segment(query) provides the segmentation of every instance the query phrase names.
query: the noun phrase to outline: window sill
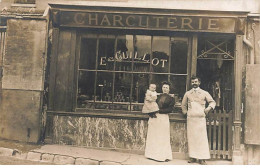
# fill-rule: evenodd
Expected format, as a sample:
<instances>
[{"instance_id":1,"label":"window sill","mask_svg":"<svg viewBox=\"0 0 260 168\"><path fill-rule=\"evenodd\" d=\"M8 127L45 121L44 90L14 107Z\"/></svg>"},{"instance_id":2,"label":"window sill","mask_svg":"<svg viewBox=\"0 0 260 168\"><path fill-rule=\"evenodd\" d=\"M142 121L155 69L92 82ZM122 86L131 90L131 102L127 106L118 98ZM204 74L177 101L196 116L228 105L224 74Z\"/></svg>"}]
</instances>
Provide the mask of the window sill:
<instances>
[{"instance_id":1,"label":"window sill","mask_svg":"<svg viewBox=\"0 0 260 168\"><path fill-rule=\"evenodd\" d=\"M47 111L47 114L50 115L68 116L87 117L97 117L104 118L123 119L127 119L144 120L148 120L148 118L149 118L147 114L144 114L140 112L136 112L120 111L114 111L96 110L88 111L84 110L86 111L67 112L61 111ZM183 114L179 113L170 113L169 116L171 122L186 122L186 119Z\"/></svg>"}]
</instances>

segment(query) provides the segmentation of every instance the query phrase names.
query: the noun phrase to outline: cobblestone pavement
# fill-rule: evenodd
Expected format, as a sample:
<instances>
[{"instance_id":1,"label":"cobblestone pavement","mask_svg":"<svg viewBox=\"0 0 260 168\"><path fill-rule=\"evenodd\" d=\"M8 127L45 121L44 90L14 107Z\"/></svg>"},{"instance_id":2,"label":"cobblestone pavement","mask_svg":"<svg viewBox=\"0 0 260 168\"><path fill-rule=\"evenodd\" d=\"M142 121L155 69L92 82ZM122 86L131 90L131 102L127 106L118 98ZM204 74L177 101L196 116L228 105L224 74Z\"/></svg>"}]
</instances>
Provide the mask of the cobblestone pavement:
<instances>
[{"instance_id":1,"label":"cobblestone pavement","mask_svg":"<svg viewBox=\"0 0 260 168\"><path fill-rule=\"evenodd\" d=\"M34 144L22 143L13 141L1 140L0 138L0 165L39 165L46 164L53 165L51 164L60 165L192 165L188 164L186 159L174 159L168 162L157 162L153 160L146 159L144 155L130 153L124 153L117 151L106 150L85 148L86 147L68 146L70 145L40 144L41 145ZM210 165L229 165L233 163L230 161L220 160L209 160L208 163ZM193 163L193 165L200 165L197 163Z\"/></svg>"},{"instance_id":2,"label":"cobblestone pavement","mask_svg":"<svg viewBox=\"0 0 260 168\"><path fill-rule=\"evenodd\" d=\"M12 149L16 149L21 152L25 153L30 151L34 149L40 148L40 147L44 145L39 145L31 143L21 142L9 140L1 139L0 137L0 147L8 148Z\"/></svg>"},{"instance_id":3,"label":"cobblestone pavement","mask_svg":"<svg viewBox=\"0 0 260 168\"><path fill-rule=\"evenodd\" d=\"M19 159L14 157L6 156L0 156L0 165L51 165L51 163L48 163L33 161L23 159Z\"/></svg>"}]
</instances>

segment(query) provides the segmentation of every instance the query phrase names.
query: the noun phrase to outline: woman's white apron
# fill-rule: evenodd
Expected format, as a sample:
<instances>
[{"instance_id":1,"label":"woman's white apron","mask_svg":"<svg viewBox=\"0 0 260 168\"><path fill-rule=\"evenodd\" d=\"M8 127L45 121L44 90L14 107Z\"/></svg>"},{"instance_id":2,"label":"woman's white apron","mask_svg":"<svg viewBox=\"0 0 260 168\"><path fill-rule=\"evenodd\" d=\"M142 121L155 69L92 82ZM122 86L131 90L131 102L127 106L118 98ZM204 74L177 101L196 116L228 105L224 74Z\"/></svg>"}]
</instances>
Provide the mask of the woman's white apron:
<instances>
[{"instance_id":1,"label":"woman's white apron","mask_svg":"<svg viewBox=\"0 0 260 168\"><path fill-rule=\"evenodd\" d=\"M164 161L167 159L172 160L172 153L170 141L170 125L169 118L168 114L162 114L156 113L157 118L149 118L148 125L148 129L146 143L145 153L145 157L160 161Z\"/></svg>"}]
</instances>

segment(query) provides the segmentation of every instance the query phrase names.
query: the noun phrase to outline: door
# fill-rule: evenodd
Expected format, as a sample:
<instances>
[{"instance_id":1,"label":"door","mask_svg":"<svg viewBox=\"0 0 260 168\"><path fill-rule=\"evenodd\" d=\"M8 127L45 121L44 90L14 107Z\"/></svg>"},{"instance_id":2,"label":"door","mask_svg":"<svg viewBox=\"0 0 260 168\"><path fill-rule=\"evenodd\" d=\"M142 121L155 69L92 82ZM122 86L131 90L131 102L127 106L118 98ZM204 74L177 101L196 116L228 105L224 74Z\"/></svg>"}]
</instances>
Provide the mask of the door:
<instances>
[{"instance_id":1,"label":"door","mask_svg":"<svg viewBox=\"0 0 260 168\"><path fill-rule=\"evenodd\" d=\"M214 111L210 113L207 117L207 126L208 136L211 158L224 159L231 159L232 147L232 121L233 99L233 95L234 61L234 40L225 36L211 37L204 36L199 38L198 43L197 71L197 75L201 78L201 88L209 92L213 98L216 102L216 107Z\"/></svg>"}]
</instances>

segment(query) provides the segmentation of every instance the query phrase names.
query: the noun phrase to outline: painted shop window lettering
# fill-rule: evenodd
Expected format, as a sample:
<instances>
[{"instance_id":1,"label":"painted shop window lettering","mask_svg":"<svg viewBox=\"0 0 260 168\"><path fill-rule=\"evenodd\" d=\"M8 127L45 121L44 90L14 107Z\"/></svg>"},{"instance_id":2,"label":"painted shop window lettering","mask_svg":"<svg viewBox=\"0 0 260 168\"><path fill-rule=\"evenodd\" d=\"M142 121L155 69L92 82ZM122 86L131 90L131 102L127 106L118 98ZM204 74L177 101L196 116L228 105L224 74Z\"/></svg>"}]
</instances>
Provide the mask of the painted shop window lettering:
<instances>
[{"instance_id":1,"label":"painted shop window lettering","mask_svg":"<svg viewBox=\"0 0 260 168\"><path fill-rule=\"evenodd\" d=\"M175 95L175 98L177 102L181 99L186 90L187 62L187 56L188 42L187 38L176 38L165 36L131 35L91 34L84 34L81 38L81 44L78 74L77 108L98 109L114 110L137 111L141 111L143 105L145 93L148 87L151 82L157 84L157 92L162 93L160 83L163 81L171 81L174 85L170 92Z\"/></svg>"}]
</instances>

